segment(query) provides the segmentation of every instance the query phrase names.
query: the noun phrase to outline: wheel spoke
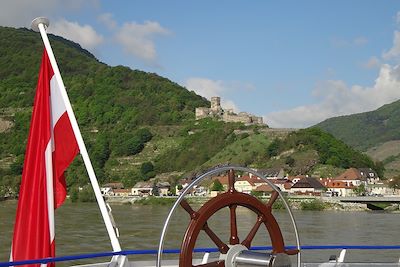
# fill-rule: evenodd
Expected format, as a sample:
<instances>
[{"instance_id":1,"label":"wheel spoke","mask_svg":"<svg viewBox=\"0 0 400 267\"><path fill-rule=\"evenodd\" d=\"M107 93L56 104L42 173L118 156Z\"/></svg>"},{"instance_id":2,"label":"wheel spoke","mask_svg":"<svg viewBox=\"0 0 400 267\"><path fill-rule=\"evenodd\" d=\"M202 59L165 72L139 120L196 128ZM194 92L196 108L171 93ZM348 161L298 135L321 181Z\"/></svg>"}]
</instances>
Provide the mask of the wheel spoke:
<instances>
[{"instance_id":1,"label":"wheel spoke","mask_svg":"<svg viewBox=\"0 0 400 267\"><path fill-rule=\"evenodd\" d=\"M272 208L272 206L279 196L279 193L276 191L274 191L271 195L271 196L267 204L266 204L268 208Z\"/></svg>"},{"instance_id":2,"label":"wheel spoke","mask_svg":"<svg viewBox=\"0 0 400 267\"><path fill-rule=\"evenodd\" d=\"M237 228L236 211L237 205L232 205L228 207L230 208L230 214L231 232L230 243L231 245L235 245L239 243L238 232Z\"/></svg>"},{"instance_id":3,"label":"wheel spoke","mask_svg":"<svg viewBox=\"0 0 400 267\"><path fill-rule=\"evenodd\" d=\"M235 192L235 186L234 188L235 180L235 175L233 170L230 170L228 174L228 179L229 185L228 192L233 193Z\"/></svg>"},{"instance_id":4,"label":"wheel spoke","mask_svg":"<svg viewBox=\"0 0 400 267\"><path fill-rule=\"evenodd\" d=\"M216 261L204 264L196 265L192 267L224 267L225 265L223 259L222 261L220 260L218 261Z\"/></svg>"},{"instance_id":5,"label":"wheel spoke","mask_svg":"<svg viewBox=\"0 0 400 267\"><path fill-rule=\"evenodd\" d=\"M223 242L221 240L209 227L207 223L203 226L203 229L210 238L215 244L218 248L219 250L222 254L226 254L229 249L229 247Z\"/></svg>"},{"instance_id":6,"label":"wheel spoke","mask_svg":"<svg viewBox=\"0 0 400 267\"><path fill-rule=\"evenodd\" d=\"M264 221L264 217L261 215L260 217L259 215L255 224L245 239L246 240L243 240L241 244L247 247L248 248L250 248L252 240L253 240L260 226L263 222Z\"/></svg>"},{"instance_id":7,"label":"wheel spoke","mask_svg":"<svg viewBox=\"0 0 400 267\"><path fill-rule=\"evenodd\" d=\"M192 219L196 219L198 217L198 213L193 210L189 204L185 199L183 199L180 204L189 214Z\"/></svg>"},{"instance_id":8,"label":"wheel spoke","mask_svg":"<svg viewBox=\"0 0 400 267\"><path fill-rule=\"evenodd\" d=\"M295 255L299 253L299 250L297 249L292 249L288 250L285 250L285 253L288 255Z\"/></svg>"}]
</instances>

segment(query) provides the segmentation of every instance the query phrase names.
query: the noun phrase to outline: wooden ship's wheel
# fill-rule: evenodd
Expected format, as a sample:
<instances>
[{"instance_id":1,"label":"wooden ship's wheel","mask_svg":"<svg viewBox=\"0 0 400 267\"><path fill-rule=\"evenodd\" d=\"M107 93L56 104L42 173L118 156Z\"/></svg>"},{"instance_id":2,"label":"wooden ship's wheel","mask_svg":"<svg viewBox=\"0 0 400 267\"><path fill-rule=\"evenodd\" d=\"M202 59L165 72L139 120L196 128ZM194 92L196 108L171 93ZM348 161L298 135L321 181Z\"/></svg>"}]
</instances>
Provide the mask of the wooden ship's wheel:
<instances>
[{"instance_id":1,"label":"wooden ship's wheel","mask_svg":"<svg viewBox=\"0 0 400 267\"><path fill-rule=\"evenodd\" d=\"M188 202L181 196L177 201L173 208L174 210L178 203L185 209L190 216L190 221L184 236L181 247L179 259L179 267L216 267L251 266L290 266L290 260L289 255L295 255L299 253L299 249L286 250L281 230L275 218L272 213L272 207L274 203L280 195L279 189L273 186L274 190L268 202L264 203L253 196L236 191L235 186L235 178L234 167L230 169L224 168L228 173L228 179L229 183L227 192L218 195L207 202L196 211L192 209ZM210 238L217 248L220 254L219 258L210 262L199 264L194 264L193 257L196 241L201 231L202 231ZM229 244L224 243L221 239L210 227L208 222L213 215L223 209L229 209L230 219L227 223L227 227L230 226ZM245 238L241 241L238 235L237 217L236 210L238 206L249 209L257 215L257 219L254 225ZM260 227L265 227L268 231L272 247L271 253L250 252L251 244L257 233ZM164 227L159 249L162 248L162 245L166 227ZM297 230L293 219L296 236L297 238ZM161 262L159 252L157 263ZM237 167L235 169L243 170L246 168ZM301 248L299 243L296 248ZM298 255L298 261L300 261L300 255ZM167 223L170 217L168 216Z\"/></svg>"}]
</instances>

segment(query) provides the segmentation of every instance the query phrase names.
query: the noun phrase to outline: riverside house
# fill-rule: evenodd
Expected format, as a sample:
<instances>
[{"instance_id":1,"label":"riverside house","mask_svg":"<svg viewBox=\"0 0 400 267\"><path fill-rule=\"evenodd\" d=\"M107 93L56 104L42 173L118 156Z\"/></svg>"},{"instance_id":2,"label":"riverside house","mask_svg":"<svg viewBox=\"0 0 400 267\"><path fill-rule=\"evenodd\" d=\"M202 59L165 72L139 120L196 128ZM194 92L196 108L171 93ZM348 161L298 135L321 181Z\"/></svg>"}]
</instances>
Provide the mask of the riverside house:
<instances>
[{"instance_id":1,"label":"riverside house","mask_svg":"<svg viewBox=\"0 0 400 267\"><path fill-rule=\"evenodd\" d=\"M348 183L349 185L351 184L356 187L357 187L364 183L366 186L367 182L367 180L365 177L363 180L363 177L358 169L354 168L350 168L345 171L345 172L338 176L334 178L333 179L333 180L338 181L340 181Z\"/></svg>"},{"instance_id":2,"label":"riverside house","mask_svg":"<svg viewBox=\"0 0 400 267\"><path fill-rule=\"evenodd\" d=\"M334 180L330 178L320 178L320 183L324 185L327 189L327 193L331 196L337 196L344 197L353 196L355 195L354 190L356 187L351 182Z\"/></svg>"},{"instance_id":3,"label":"riverside house","mask_svg":"<svg viewBox=\"0 0 400 267\"><path fill-rule=\"evenodd\" d=\"M153 183L149 181L140 181L142 182L137 182L132 189L132 195L137 196L145 197L150 196L152 195Z\"/></svg>"},{"instance_id":4,"label":"riverside house","mask_svg":"<svg viewBox=\"0 0 400 267\"><path fill-rule=\"evenodd\" d=\"M111 183L104 184L100 189L101 192L103 196L110 196L114 195L114 190L123 189L125 188L121 182L109 182Z\"/></svg>"},{"instance_id":5,"label":"riverside house","mask_svg":"<svg viewBox=\"0 0 400 267\"><path fill-rule=\"evenodd\" d=\"M290 191L294 194L305 195L311 195L320 196L325 189L325 188L316 178L308 177L304 177L292 186Z\"/></svg>"}]
</instances>

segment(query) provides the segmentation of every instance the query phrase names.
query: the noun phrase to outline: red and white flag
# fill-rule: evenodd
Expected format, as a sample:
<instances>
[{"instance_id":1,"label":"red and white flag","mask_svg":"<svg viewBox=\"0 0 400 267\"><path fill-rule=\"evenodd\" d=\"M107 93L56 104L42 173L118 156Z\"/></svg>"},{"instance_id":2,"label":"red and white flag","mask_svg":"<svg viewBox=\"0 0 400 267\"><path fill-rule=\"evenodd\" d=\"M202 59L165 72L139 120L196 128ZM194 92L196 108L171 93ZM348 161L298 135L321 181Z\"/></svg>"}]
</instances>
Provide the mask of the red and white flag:
<instances>
[{"instance_id":1,"label":"red and white flag","mask_svg":"<svg viewBox=\"0 0 400 267\"><path fill-rule=\"evenodd\" d=\"M12 243L11 260L16 261L54 257L55 253L54 239L55 235L54 218L54 210L62 204L66 196L66 187L64 172L79 151L78 145L64 104L54 72L45 48L43 54L36 92L23 170ZM53 267L54 264L47 264Z\"/></svg>"}]
</instances>

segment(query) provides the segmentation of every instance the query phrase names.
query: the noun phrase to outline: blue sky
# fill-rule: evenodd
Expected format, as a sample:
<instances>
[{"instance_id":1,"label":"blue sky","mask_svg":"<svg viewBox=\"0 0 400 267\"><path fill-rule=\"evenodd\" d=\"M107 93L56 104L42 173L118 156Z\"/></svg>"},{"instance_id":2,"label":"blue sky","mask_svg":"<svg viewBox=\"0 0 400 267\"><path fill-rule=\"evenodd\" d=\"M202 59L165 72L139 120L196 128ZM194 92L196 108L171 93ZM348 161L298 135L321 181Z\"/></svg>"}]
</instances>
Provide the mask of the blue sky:
<instances>
[{"instance_id":1,"label":"blue sky","mask_svg":"<svg viewBox=\"0 0 400 267\"><path fill-rule=\"evenodd\" d=\"M158 1L152 0L134 1L72 0L68 1L54 0L3 0L0 12L0 26L29 27L32 19L38 16L47 16L50 20L49 31L79 43L102 61L112 66L123 65L162 75L205 97L221 96L223 106L263 116L266 123L273 127L307 127L330 117L368 111L400 99L400 1L381 1L360 0L312 1L217 1L213 0L193 1Z\"/></svg>"}]
</instances>

